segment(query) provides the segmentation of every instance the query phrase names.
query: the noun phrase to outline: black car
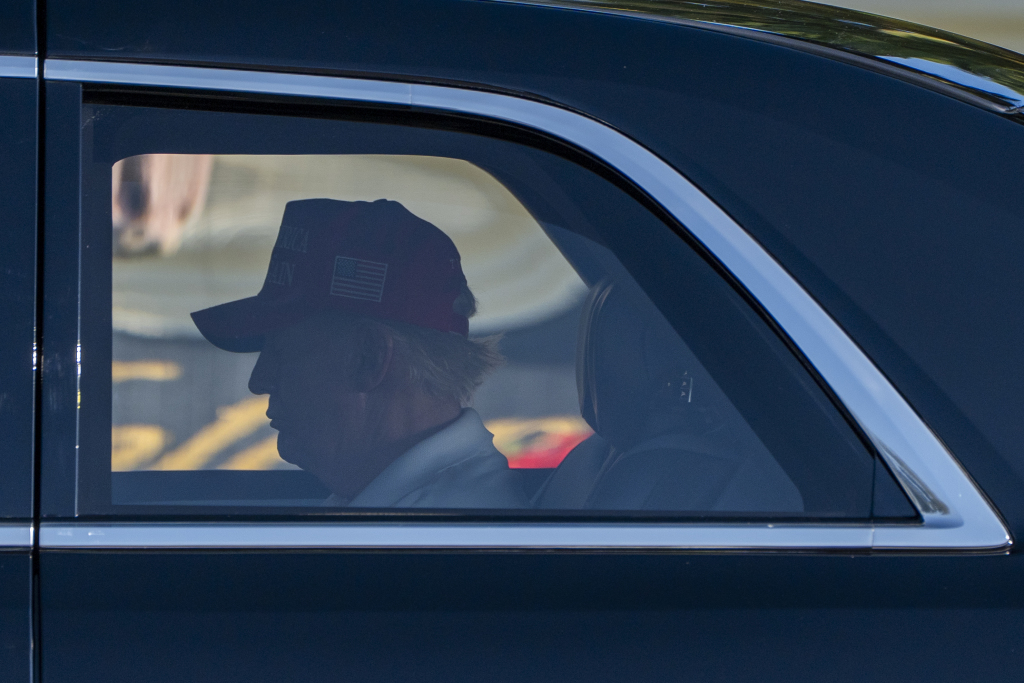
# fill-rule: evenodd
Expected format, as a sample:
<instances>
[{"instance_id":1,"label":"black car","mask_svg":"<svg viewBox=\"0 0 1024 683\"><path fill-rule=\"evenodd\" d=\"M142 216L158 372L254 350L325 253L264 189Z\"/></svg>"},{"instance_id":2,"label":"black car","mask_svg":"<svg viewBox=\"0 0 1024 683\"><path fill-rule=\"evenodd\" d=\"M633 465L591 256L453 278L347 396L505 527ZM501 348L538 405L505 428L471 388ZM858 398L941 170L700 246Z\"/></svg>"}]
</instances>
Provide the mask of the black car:
<instances>
[{"instance_id":1,"label":"black car","mask_svg":"<svg viewBox=\"0 0 1024 683\"><path fill-rule=\"evenodd\" d=\"M1017 680L1024 618L1024 572L1014 540L1024 527L1024 56L922 26L795 0L535 0L387 0L375 3L9 0L0 10L0 217L0 434L0 670L5 681L623 681Z\"/></svg>"}]
</instances>

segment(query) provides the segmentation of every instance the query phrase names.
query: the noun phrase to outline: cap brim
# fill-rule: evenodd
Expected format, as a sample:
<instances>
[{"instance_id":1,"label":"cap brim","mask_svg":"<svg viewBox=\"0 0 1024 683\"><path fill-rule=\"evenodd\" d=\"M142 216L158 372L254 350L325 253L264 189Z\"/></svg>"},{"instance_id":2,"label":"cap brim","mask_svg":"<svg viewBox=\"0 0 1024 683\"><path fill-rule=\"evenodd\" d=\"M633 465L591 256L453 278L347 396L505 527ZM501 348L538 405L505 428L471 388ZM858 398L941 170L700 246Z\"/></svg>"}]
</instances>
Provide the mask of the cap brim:
<instances>
[{"instance_id":1,"label":"cap brim","mask_svg":"<svg viewBox=\"0 0 1024 683\"><path fill-rule=\"evenodd\" d=\"M223 350L239 353L262 351L265 335L269 332L294 323L306 316L300 307L292 306L271 306L257 296L253 296L219 305L191 313L191 318L203 336L212 344Z\"/></svg>"}]
</instances>

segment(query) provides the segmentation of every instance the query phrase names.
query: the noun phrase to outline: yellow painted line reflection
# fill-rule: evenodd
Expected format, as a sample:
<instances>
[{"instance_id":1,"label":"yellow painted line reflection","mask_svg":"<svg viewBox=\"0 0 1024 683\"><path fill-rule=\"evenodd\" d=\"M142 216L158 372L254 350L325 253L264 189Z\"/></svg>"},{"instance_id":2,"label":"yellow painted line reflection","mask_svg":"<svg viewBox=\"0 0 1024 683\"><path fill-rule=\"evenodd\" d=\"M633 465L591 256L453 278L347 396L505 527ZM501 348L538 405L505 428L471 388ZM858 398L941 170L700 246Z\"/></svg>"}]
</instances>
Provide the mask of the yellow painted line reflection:
<instances>
[{"instance_id":1,"label":"yellow painted line reflection","mask_svg":"<svg viewBox=\"0 0 1024 683\"><path fill-rule=\"evenodd\" d=\"M227 461L218 466L218 469L235 470L268 470L277 469L282 466L287 466L287 463L280 458L277 447L277 436L276 434L260 442L235 454Z\"/></svg>"},{"instance_id":2,"label":"yellow painted line reflection","mask_svg":"<svg viewBox=\"0 0 1024 683\"><path fill-rule=\"evenodd\" d=\"M117 383L133 380L166 381L172 381L179 378L183 372L180 365L174 362L157 360L142 360L138 361L112 361L112 382Z\"/></svg>"},{"instance_id":3,"label":"yellow painted line reflection","mask_svg":"<svg viewBox=\"0 0 1024 683\"><path fill-rule=\"evenodd\" d=\"M137 424L126 425L114 426L112 430L111 470L121 472L139 469L157 455L167 444L170 440L170 434L159 425Z\"/></svg>"},{"instance_id":4,"label":"yellow painted line reflection","mask_svg":"<svg viewBox=\"0 0 1024 683\"><path fill-rule=\"evenodd\" d=\"M513 418L506 418L487 421L484 426L494 435L494 446L505 455L515 455L522 446L522 441L534 434L540 433L544 434L567 435L593 432L583 418L578 416L554 416L548 417L527 419Z\"/></svg>"},{"instance_id":5,"label":"yellow painted line reflection","mask_svg":"<svg viewBox=\"0 0 1024 683\"><path fill-rule=\"evenodd\" d=\"M268 396L264 395L246 399L233 405L217 408L217 419L201 429L177 448L164 455L147 469L153 470L194 470L201 469L219 452L231 444L251 434L270 422L265 414L268 407Z\"/></svg>"}]
</instances>

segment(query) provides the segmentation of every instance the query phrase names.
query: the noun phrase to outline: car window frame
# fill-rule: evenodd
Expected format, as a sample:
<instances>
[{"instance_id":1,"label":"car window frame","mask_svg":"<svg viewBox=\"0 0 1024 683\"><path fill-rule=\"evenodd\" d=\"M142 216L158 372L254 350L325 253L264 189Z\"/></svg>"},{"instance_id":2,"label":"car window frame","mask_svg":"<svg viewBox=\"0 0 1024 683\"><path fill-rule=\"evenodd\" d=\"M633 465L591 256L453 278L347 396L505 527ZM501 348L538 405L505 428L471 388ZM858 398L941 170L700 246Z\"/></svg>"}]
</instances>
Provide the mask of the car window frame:
<instances>
[{"instance_id":1,"label":"car window frame","mask_svg":"<svg viewBox=\"0 0 1024 683\"><path fill-rule=\"evenodd\" d=\"M1012 542L1001 518L956 459L859 347L780 264L708 196L654 153L618 131L586 115L535 99L474 88L265 71L246 71L201 67L50 59L44 62L44 78L50 82L89 83L326 99L366 104L400 105L426 111L462 115L517 125L562 141L593 156L619 173L676 221L749 293L811 364L873 444L920 515L919 523L660 523L656 524L472 523L220 523L45 522L40 529L40 546L56 548L198 547L353 548L625 548L728 550L831 549L1004 551Z\"/></svg>"}]
</instances>

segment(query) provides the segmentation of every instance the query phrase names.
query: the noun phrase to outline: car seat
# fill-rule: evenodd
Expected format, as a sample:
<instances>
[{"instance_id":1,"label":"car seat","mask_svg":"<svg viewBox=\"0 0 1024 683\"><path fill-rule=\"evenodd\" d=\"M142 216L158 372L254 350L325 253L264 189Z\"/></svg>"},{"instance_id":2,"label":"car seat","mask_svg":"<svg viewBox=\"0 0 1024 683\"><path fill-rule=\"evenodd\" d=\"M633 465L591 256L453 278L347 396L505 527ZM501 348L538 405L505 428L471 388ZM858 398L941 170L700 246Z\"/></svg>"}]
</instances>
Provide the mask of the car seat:
<instances>
[{"instance_id":1,"label":"car seat","mask_svg":"<svg viewBox=\"0 0 1024 683\"><path fill-rule=\"evenodd\" d=\"M799 491L710 377L696 357L641 290L631 281L606 279L593 286L582 311L577 348L577 385L582 415L596 434L571 451L537 494L533 504L540 509L714 511L802 511Z\"/></svg>"}]
</instances>

